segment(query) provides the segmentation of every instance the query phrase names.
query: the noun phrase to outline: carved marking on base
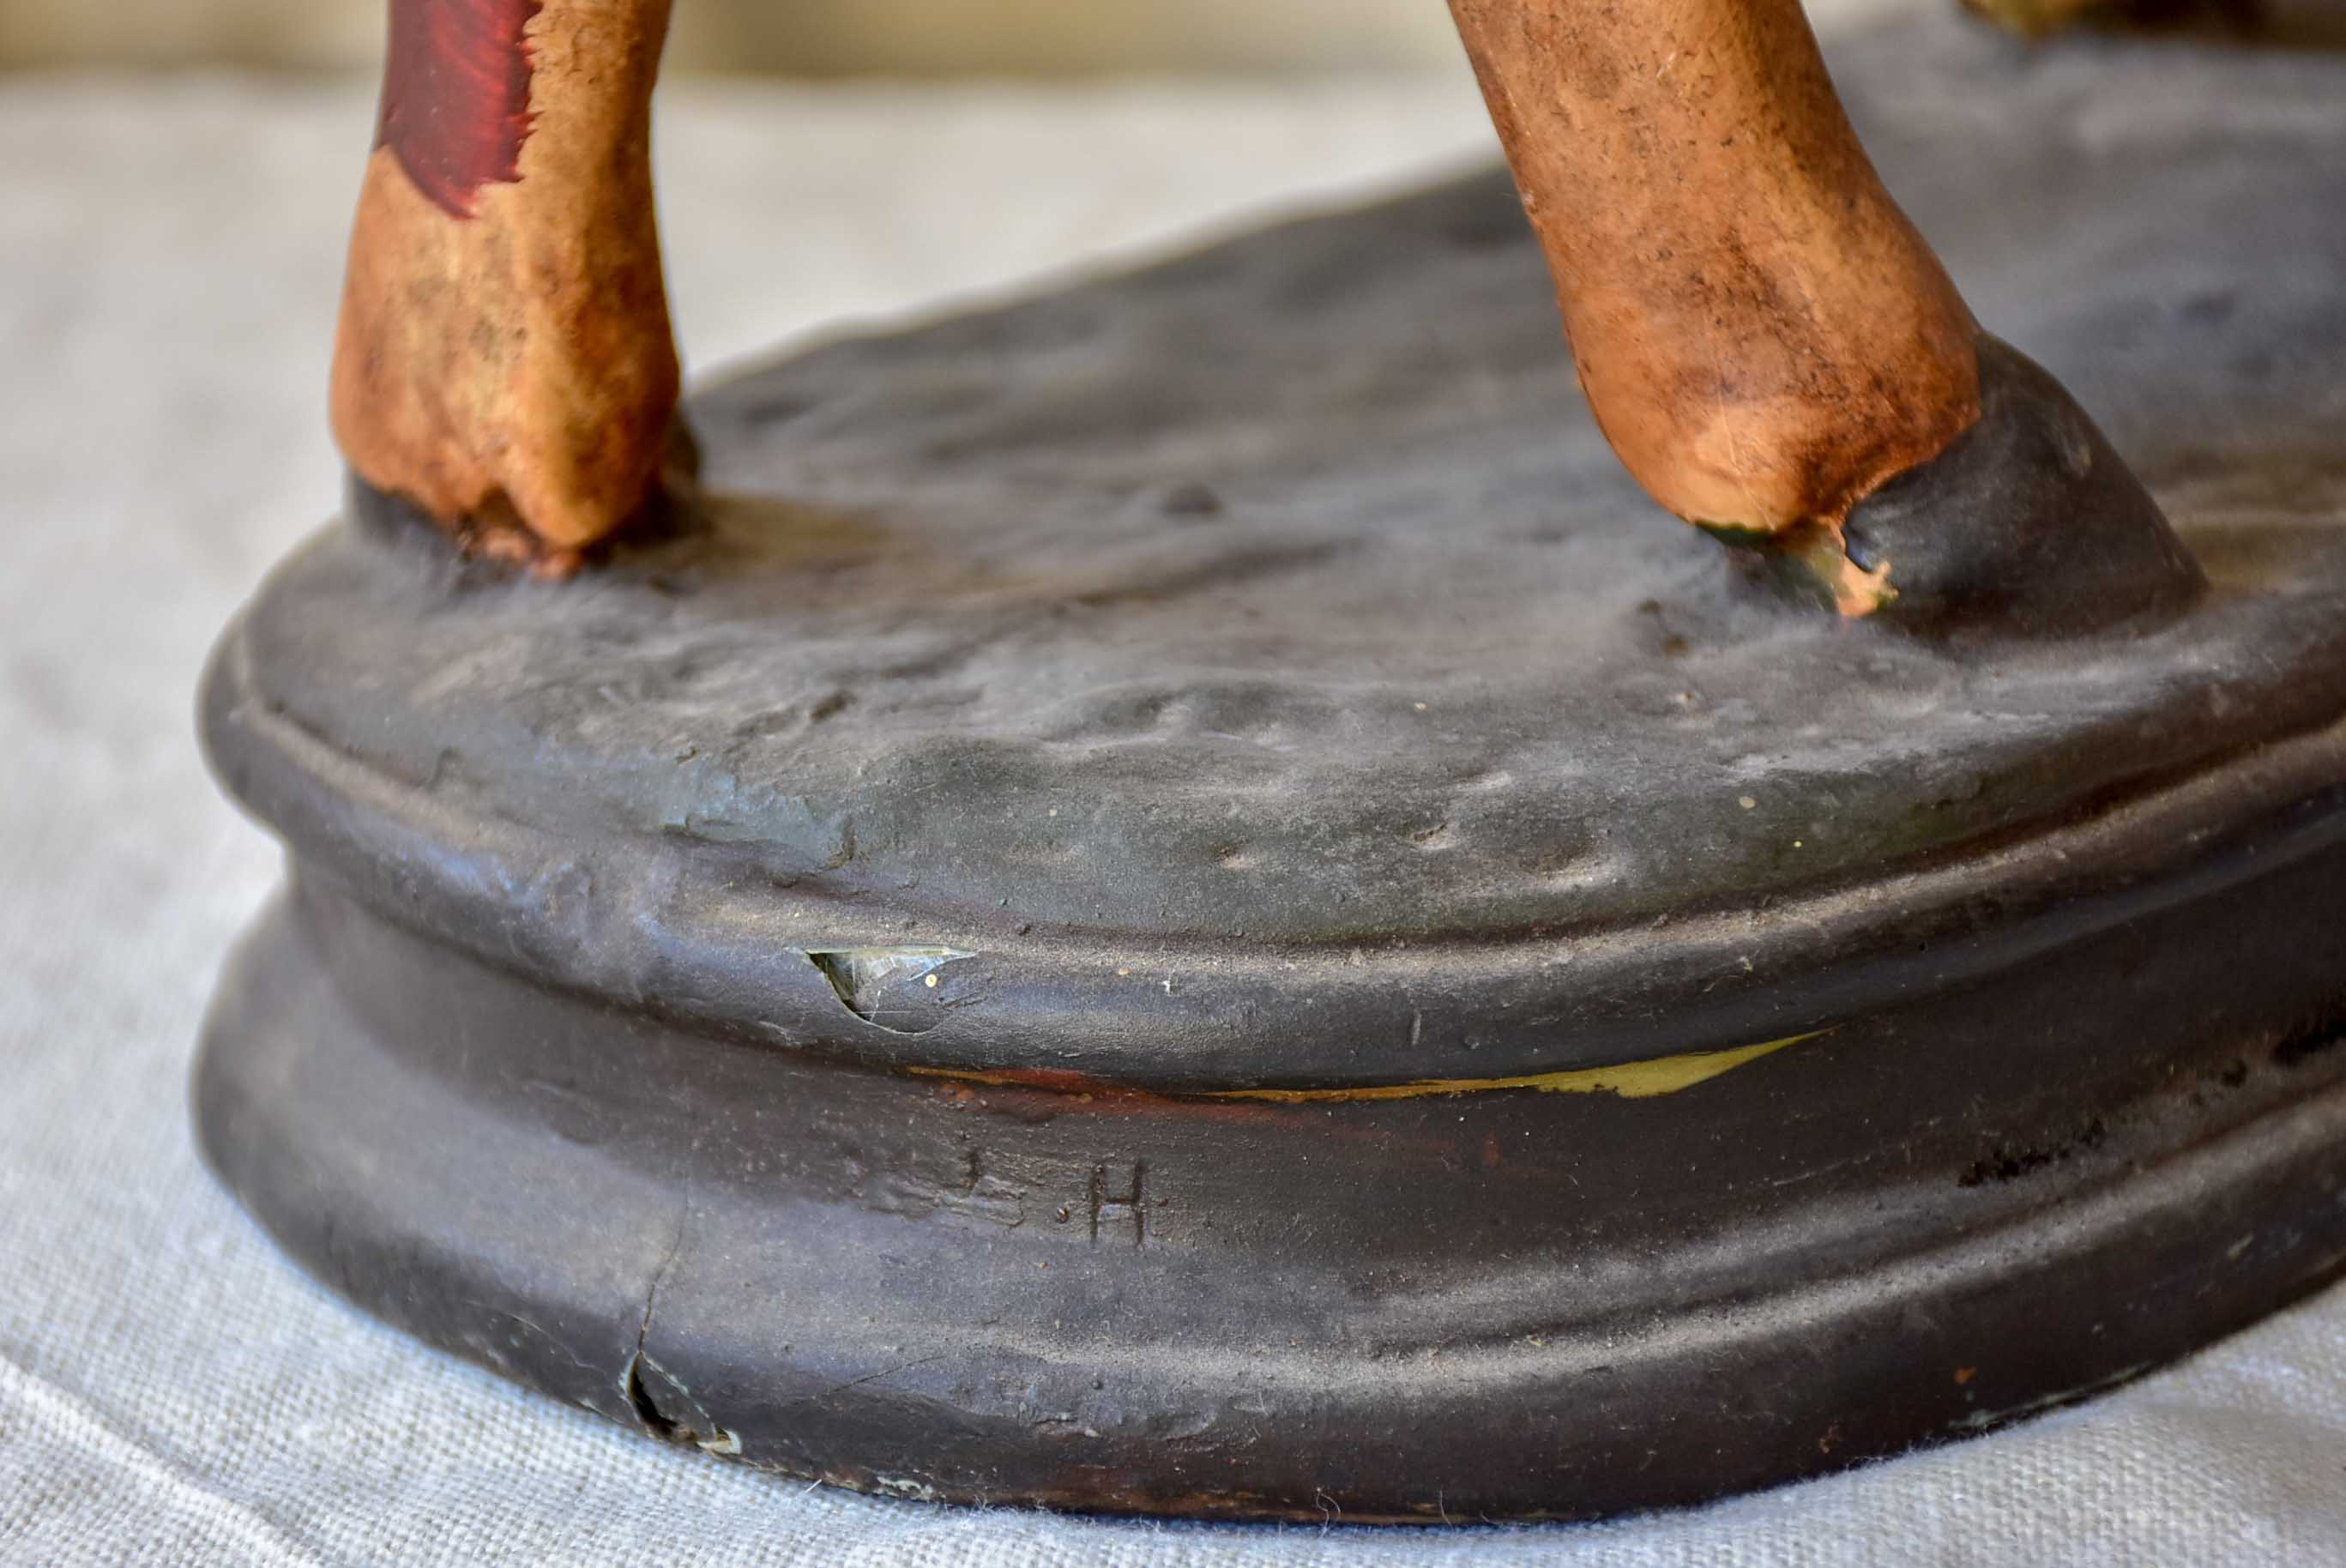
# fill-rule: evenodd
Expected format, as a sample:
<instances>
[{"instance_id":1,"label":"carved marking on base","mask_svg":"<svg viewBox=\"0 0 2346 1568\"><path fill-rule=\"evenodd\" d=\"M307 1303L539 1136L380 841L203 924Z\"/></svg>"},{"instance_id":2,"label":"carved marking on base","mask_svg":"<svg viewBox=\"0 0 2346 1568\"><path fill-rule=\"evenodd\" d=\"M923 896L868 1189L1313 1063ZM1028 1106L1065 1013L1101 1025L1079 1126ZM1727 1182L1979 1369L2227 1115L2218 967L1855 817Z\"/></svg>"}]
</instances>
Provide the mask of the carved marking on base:
<instances>
[{"instance_id":1,"label":"carved marking on base","mask_svg":"<svg viewBox=\"0 0 2346 1568\"><path fill-rule=\"evenodd\" d=\"M1103 1223L1115 1224L1128 1220L1132 1228L1132 1245L1137 1248L1146 1244L1145 1179L1146 1163L1135 1160L1131 1169L1127 1192L1119 1196L1107 1192L1107 1168L1105 1165L1094 1166L1088 1187L1089 1239L1096 1245L1100 1241Z\"/></svg>"}]
</instances>

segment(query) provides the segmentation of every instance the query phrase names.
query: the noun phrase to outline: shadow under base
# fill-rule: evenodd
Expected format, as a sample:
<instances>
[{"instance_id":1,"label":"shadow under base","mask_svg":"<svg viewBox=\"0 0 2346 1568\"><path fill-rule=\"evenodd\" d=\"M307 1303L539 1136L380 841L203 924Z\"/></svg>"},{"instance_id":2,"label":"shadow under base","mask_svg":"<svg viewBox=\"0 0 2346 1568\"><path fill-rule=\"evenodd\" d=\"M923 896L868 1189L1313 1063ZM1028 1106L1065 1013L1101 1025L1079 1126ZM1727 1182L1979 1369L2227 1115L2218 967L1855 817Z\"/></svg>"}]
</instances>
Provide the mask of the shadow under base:
<instances>
[{"instance_id":1,"label":"shadow under base","mask_svg":"<svg viewBox=\"0 0 2346 1568\"><path fill-rule=\"evenodd\" d=\"M195 1082L200 1139L218 1172L294 1257L368 1311L535 1388L738 1461L892 1495L1191 1515L1430 1522L1591 1514L1706 1500L1982 1431L2129 1379L2322 1285L2346 1266L2346 64L2115 41L2026 56L1938 26L1876 35L1835 61L1880 164L1987 322L2060 374L2139 473L2209 577L2188 608L2068 638L1841 622L1760 593L1620 478L1576 393L1535 251L1496 177L1276 230L1032 302L817 351L699 395L706 495L567 585L466 564L372 496L283 565L223 641L204 695L204 736L227 788L289 842L292 876L222 981Z\"/></svg>"}]
</instances>

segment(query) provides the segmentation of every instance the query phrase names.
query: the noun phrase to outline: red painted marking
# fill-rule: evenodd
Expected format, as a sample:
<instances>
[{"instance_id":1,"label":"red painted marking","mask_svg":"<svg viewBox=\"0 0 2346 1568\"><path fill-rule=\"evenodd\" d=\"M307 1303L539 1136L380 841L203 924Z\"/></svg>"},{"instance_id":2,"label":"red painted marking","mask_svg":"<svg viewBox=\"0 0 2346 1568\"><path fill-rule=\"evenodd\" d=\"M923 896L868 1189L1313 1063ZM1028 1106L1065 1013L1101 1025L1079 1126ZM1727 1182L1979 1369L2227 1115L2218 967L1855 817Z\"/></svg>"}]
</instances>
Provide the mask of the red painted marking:
<instances>
[{"instance_id":1,"label":"red painted marking","mask_svg":"<svg viewBox=\"0 0 2346 1568\"><path fill-rule=\"evenodd\" d=\"M391 0L389 44L375 146L391 149L422 194L457 219L474 218L478 189L486 183L517 181L519 152L534 124L529 106L533 63L525 28L542 8L543 0Z\"/></svg>"}]
</instances>

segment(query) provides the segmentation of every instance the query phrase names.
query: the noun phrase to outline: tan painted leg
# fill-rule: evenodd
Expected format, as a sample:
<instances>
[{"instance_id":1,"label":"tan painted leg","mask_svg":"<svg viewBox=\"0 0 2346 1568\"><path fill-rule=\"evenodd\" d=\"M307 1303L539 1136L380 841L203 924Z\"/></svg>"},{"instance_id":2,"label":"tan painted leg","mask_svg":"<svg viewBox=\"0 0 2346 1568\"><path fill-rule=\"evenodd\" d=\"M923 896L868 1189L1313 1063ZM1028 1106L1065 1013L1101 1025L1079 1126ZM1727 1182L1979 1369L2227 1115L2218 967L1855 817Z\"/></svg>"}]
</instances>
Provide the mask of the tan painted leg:
<instances>
[{"instance_id":1,"label":"tan painted leg","mask_svg":"<svg viewBox=\"0 0 2346 1568\"><path fill-rule=\"evenodd\" d=\"M406 498L472 543L559 571L642 507L657 482L679 386L654 219L648 153L649 103L667 22L668 0L391 0L391 42L380 126L357 211L332 374L332 410L337 440L359 476Z\"/></svg>"},{"instance_id":2,"label":"tan painted leg","mask_svg":"<svg viewBox=\"0 0 2346 1568\"><path fill-rule=\"evenodd\" d=\"M1885 191L1845 117L1798 0L1654 0L1617 6L1589 0L1450 0L1556 282L1572 345L1593 412L1627 468L1662 504L1691 523L1770 537L1819 567L1846 614L1881 603L1875 575L1858 570L1840 550L1840 527L1853 505L1891 478L1939 454L1979 417L1978 329L1938 262Z\"/></svg>"}]
</instances>

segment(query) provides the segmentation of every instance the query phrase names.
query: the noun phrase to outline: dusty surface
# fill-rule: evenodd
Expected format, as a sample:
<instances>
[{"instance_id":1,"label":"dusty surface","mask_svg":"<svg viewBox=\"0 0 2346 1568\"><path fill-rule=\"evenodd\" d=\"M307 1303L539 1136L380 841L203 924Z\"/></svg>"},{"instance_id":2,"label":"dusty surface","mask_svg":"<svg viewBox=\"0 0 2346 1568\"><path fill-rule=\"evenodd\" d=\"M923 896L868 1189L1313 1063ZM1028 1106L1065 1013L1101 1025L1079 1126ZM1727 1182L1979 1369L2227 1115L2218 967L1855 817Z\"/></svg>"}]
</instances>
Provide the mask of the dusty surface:
<instances>
[{"instance_id":1,"label":"dusty surface","mask_svg":"<svg viewBox=\"0 0 2346 1568\"><path fill-rule=\"evenodd\" d=\"M190 673L233 606L330 504L336 468L316 410L354 171L372 128L373 81L329 89L196 79L46 83L18 78L0 92L0 333L22 356L0 399L18 570L0 575L7 659L0 705L23 756L0 786L0 830L13 874L0 892L0 938L18 980L0 998L0 1027L18 1113L0 1147L1 1558L21 1562L582 1563L698 1554L758 1563L1392 1564L1943 1562L2032 1567L2129 1560L2263 1565L2346 1558L2335 1456L2346 1436L2346 1298L2331 1294L2135 1388L1997 1437L1718 1507L1618 1524L1456 1534L1155 1527L880 1502L709 1462L542 1399L380 1327L301 1275L198 1166L187 1135L187 1053L225 947L280 874L278 845L232 811L204 778L187 722ZM678 84L665 98L665 180L686 348L702 363L849 313L893 311L1228 219L1233 206L1404 171L1485 136L1464 72L1452 87L1148 87L758 93Z\"/></svg>"},{"instance_id":2,"label":"dusty surface","mask_svg":"<svg viewBox=\"0 0 2346 1568\"><path fill-rule=\"evenodd\" d=\"M2346 1071L2337 987L2346 916L2336 422L2320 364L2328 263L2234 209L2137 274L2044 273L2025 229L1981 259L1985 275L2037 285L2004 325L2049 356L2160 384L2157 418L2130 430L2215 572L2208 593L2083 638L1955 614L1935 638L1771 596L1629 494L1579 409L1513 202L1488 180L1237 242L1118 280L810 354L705 396L710 502L566 589L454 564L438 536L374 506L277 579L213 670L202 723L223 779L293 850L293 889L224 975L192 1095L213 1167L290 1252L371 1312L548 1393L755 1465L904 1497L1278 1518L1555 1517L1691 1503L1976 1431L2140 1374L2293 1299L2346 1260ZM2074 159L2053 249L2144 247L2168 216L2141 199L2169 169L2336 223L2335 171L2238 138L2179 160L2126 125L2090 142L2041 76L1991 174ZM2337 112L2333 75L2232 72L2215 98ZM2038 473L2124 475L2066 411L2018 423L2056 447ZM1984 89L1882 57L1864 79L1917 106ZM2084 109L2171 98L2154 59L2087 84ZM2271 491L2213 504L2173 478L2190 454ZM2280 437L2249 462L2199 438L2226 412ZM2092 594L2121 575L2053 548L2038 557ZM1893 560L1923 543L1880 512L1858 520ZM2094 316L2117 300L2151 318L2129 346ZM2020 532L2087 539L2086 506Z\"/></svg>"},{"instance_id":3,"label":"dusty surface","mask_svg":"<svg viewBox=\"0 0 2346 1568\"><path fill-rule=\"evenodd\" d=\"M2346 421L2336 378L2346 331L2334 284L2346 248L2346 113L2320 61L2235 59L2218 126L2188 56L2172 50L2066 53L2014 73L1994 46L1903 76L1883 49L1845 69L1882 165L1994 329L2060 373L2148 483L2215 580L2213 593L2182 618L2069 641L1933 640L1789 611L1736 586L1718 548L1647 504L1609 457L1576 392L1535 251L1498 178L1264 236L1121 280L899 336L842 343L704 392L695 403L712 491L705 533L640 551L561 591L480 578L453 590L427 552L331 537L290 568L249 634L265 692L321 736L402 780L465 785L501 813L546 827L699 842L783 884L922 919L928 940L955 941L997 918L1076 932L1320 942L1610 928L1706 906L1748 907L2069 815L2100 795L2332 717L2346 700Z\"/></svg>"}]
</instances>

